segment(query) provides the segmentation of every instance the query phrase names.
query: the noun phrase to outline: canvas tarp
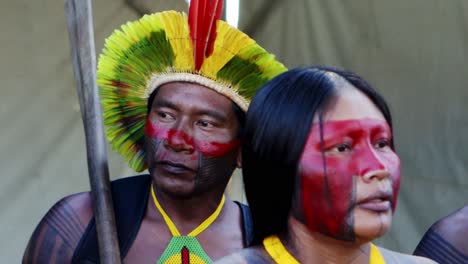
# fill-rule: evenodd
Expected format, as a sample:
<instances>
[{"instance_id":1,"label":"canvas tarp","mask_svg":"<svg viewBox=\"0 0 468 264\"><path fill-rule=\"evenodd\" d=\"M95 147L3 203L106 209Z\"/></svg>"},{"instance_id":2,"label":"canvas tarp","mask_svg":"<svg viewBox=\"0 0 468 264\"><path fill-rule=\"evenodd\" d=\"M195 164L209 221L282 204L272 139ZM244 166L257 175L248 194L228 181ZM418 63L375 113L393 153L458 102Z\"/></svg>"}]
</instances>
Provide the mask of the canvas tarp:
<instances>
[{"instance_id":1,"label":"canvas tarp","mask_svg":"<svg viewBox=\"0 0 468 264\"><path fill-rule=\"evenodd\" d=\"M356 0L352 1L334 0L257 0L253 1L241 0L240 28L249 32L263 47L272 52L289 67L322 64L342 67L355 71L363 76L385 95L389 102L394 115L395 140L402 163L402 179L400 196L391 231L378 243L383 246L408 253L412 251L424 232L435 220L468 203L468 132L468 113L465 102L468 98L468 2L464 0L443 1L437 0ZM68 194L89 190L83 130L75 89L62 0L46 0L34 1L18 0L14 1L0 1L0 27L2 48L0 52L0 79L2 83L0 98L0 209L0 263L18 262L34 227L55 201ZM139 15L123 1L94 0L94 16L97 51L101 50L104 38L125 21L136 19ZM119 157L109 148L111 175L115 178L134 174ZM171 9L186 10L184 1L142 1L151 2L151 10ZM238 172L229 192L232 196L242 198L240 177Z\"/></svg>"}]
</instances>

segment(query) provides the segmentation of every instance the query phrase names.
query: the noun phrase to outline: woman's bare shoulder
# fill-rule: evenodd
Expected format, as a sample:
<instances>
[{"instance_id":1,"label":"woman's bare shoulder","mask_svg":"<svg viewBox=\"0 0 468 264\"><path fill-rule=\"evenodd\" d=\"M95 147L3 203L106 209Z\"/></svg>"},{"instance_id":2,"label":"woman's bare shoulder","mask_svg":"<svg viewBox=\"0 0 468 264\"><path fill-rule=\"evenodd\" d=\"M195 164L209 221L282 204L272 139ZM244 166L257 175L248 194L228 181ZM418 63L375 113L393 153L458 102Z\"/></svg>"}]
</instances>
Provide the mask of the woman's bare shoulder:
<instances>
[{"instance_id":1,"label":"woman's bare shoulder","mask_svg":"<svg viewBox=\"0 0 468 264\"><path fill-rule=\"evenodd\" d=\"M430 259L423 257L406 254L401 253L390 250L380 247L378 247L379 250L387 263L408 264L431 264L438 263Z\"/></svg>"},{"instance_id":2,"label":"woman's bare shoulder","mask_svg":"<svg viewBox=\"0 0 468 264\"><path fill-rule=\"evenodd\" d=\"M227 256L214 262L220 264L256 264L271 263L275 263L269 256L262 246L253 246L255 247L250 247L242 250L233 254Z\"/></svg>"}]
</instances>

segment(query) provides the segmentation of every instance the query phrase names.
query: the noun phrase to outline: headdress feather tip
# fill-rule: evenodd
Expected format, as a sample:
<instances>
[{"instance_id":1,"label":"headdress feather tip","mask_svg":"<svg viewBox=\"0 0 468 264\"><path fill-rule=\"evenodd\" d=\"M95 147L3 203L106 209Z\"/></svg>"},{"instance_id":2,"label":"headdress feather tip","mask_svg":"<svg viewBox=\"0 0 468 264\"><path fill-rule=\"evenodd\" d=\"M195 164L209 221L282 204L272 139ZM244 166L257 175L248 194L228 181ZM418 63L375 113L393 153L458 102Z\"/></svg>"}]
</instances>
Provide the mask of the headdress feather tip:
<instances>
[{"instance_id":1,"label":"headdress feather tip","mask_svg":"<svg viewBox=\"0 0 468 264\"><path fill-rule=\"evenodd\" d=\"M216 38L216 27L217 21L221 18L223 11L223 0L192 0L190 4L188 20L190 31L190 35L192 40L194 51L195 69L198 71L201 67L205 58L210 56L213 52Z\"/></svg>"}]
</instances>

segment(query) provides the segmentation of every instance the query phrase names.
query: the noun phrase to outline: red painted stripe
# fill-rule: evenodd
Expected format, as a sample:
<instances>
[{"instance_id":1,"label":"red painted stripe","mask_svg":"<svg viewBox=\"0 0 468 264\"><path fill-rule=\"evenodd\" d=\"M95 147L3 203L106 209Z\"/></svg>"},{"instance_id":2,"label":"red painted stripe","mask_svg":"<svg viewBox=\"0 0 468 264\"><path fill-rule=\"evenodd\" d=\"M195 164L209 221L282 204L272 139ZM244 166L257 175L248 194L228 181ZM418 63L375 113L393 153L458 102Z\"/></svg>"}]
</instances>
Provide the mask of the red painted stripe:
<instances>
[{"instance_id":1,"label":"red painted stripe","mask_svg":"<svg viewBox=\"0 0 468 264\"><path fill-rule=\"evenodd\" d=\"M181 263L184 264L188 264L190 263L190 259L189 255L190 255L188 250L187 247L184 246L181 251Z\"/></svg>"}]
</instances>

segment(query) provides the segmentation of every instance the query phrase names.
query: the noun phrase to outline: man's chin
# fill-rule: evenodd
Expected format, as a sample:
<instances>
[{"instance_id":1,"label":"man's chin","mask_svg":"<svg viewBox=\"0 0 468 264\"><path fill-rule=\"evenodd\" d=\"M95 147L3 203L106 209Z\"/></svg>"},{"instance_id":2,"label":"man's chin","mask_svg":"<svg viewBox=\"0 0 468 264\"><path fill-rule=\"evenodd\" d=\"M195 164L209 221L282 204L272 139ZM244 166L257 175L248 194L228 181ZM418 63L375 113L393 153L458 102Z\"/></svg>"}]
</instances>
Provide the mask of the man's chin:
<instances>
[{"instance_id":1,"label":"man's chin","mask_svg":"<svg viewBox=\"0 0 468 264\"><path fill-rule=\"evenodd\" d=\"M178 199L184 199L193 196L195 189L195 182L194 178L190 179L174 177L157 177L155 183L158 189L166 194Z\"/></svg>"},{"instance_id":2,"label":"man's chin","mask_svg":"<svg viewBox=\"0 0 468 264\"><path fill-rule=\"evenodd\" d=\"M165 192L166 194L170 195L171 198L177 200L184 200L189 199L194 197L195 192L192 190L187 190L183 189L185 190L169 190Z\"/></svg>"}]
</instances>

